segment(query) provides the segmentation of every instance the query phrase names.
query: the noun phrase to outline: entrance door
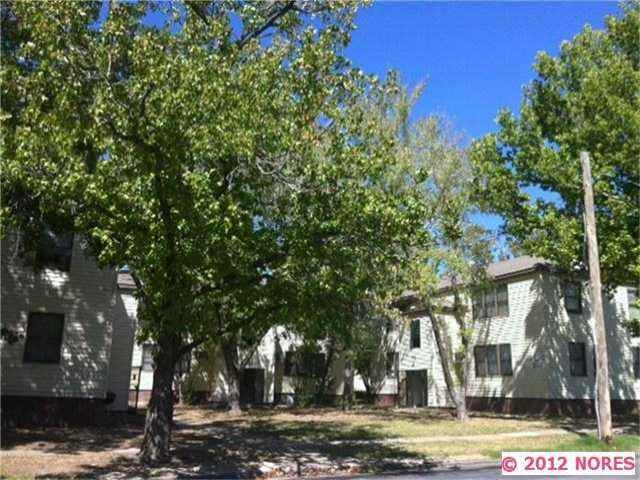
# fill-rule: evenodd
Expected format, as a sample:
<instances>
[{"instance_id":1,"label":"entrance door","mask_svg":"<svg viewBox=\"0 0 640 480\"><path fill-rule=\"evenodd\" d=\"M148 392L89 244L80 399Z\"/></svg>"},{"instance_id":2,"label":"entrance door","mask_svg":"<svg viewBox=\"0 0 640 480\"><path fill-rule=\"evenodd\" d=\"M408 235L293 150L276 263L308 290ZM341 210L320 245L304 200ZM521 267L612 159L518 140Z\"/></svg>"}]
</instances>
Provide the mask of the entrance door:
<instances>
[{"instance_id":1,"label":"entrance door","mask_svg":"<svg viewBox=\"0 0 640 480\"><path fill-rule=\"evenodd\" d=\"M260 404L264 402L264 395L265 373L264 369L252 368L242 370L241 374L240 393L240 401L244 404Z\"/></svg>"},{"instance_id":2,"label":"entrance door","mask_svg":"<svg viewBox=\"0 0 640 480\"><path fill-rule=\"evenodd\" d=\"M427 406L427 369L423 370L412 370L406 371L407 377L407 406L416 407L423 406Z\"/></svg>"}]
</instances>

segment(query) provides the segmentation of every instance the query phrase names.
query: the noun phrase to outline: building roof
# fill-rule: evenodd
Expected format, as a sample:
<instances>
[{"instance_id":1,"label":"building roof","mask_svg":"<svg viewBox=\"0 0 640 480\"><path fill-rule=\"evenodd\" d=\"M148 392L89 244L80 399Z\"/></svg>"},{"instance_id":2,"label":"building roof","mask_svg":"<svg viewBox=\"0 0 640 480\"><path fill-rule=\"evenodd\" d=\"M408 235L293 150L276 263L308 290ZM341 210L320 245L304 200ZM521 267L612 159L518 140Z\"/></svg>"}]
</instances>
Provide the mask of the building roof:
<instances>
[{"instance_id":1,"label":"building roof","mask_svg":"<svg viewBox=\"0 0 640 480\"><path fill-rule=\"evenodd\" d=\"M551 263L544 258L525 255L518 257L492 263L487 266L486 273L490 280L497 280L535 271L543 269L547 269L551 267ZM444 276L439 283L439 290L446 290L454 286L453 278L449 276Z\"/></svg>"},{"instance_id":2,"label":"building roof","mask_svg":"<svg viewBox=\"0 0 640 480\"><path fill-rule=\"evenodd\" d=\"M118 288L125 289L135 289L136 285L132 275L128 272L120 271L117 275L117 284Z\"/></svg>"},{"instance_id":3,"label":"building roof","mask_svg":"<svg viewBox=\"0 0 640 480\"><path fill-rule=\"evenodd\" d=\"M494 281L528 273L535 271L549 269L552 265L549 261L543 258L526 255L510 259L500 261L489 264L486 269L488 278ZM401 309L405 308L419 301L419 296L418 292L410 290L406 290L393 302L395 306ZM452 277L446 276L440 280L438 287L438 291L443 293L450 289L455 285Z\"/></svg>"}]
</instances>

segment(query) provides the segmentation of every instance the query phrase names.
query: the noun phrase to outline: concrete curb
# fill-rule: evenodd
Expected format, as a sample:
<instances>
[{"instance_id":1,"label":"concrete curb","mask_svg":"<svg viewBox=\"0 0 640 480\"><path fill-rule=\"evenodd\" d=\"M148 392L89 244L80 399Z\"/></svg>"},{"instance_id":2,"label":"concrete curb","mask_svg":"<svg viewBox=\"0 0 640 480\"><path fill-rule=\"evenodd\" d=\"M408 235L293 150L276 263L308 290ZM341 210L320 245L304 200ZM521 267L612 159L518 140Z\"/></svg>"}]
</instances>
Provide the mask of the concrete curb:
<instances>
[{"instance_id":1,"label":"concrete curb","mask_svg":"<svg viewBox=\"0 0 640 480\"><path fill-rule=\"evenodd\" d=\"M363 479L373 477L379 477L405 475L426 474L455 471L470 471L500 468L500 461L480 461L458 462L446 462L446 461L431 468L414 468L390 470L376 473L366 473L351 475L350 474L313 477L313 480L326 480L344 477L344 478ZM287 480L295 477L278 477L273 480Z\"/></svg>"}]
</instances>

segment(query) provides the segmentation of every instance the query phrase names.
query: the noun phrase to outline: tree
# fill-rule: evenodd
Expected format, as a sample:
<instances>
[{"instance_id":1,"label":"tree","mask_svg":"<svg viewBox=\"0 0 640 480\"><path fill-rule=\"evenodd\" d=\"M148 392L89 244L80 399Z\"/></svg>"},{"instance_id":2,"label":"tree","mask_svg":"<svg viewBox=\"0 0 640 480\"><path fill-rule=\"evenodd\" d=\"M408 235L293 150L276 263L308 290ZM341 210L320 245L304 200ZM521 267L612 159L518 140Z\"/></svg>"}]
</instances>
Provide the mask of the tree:
<instances>
[{"instance_id":1,"label":"tree","mask_svg":"<svg viewBox=\"0 0 640 480\"><path fill-rule=\"evenodd\" d=\"M534 65L537 76L525 89L519 117L504 109L498 116L499 131L482 138L473 145L471 157L479 179L477 185L478 197L486 211L499 214L504 218L504 233L529 253L547 258L568 272L584 269L586 249L582 216L584 211L579 153L584 150L591 154L602 278L605 285L637 284L640 274L640 245L637 240L640 226L637 204L640 193L640 100L637 93L640 89L640 3L635 1L622 4L622 15L606 17L606 30L595 30L587 26L569 42L562 43L558 57L540 53Z\"/></svg>"},{"instance_id":2,"label":"tree","mask_svg":"<svg viewBox=\"0 0 640 480\"><path fill-rule=\"evenodd\" d=\"M466 399L471 368L474 326L472 316L468 306L470 297L474 289L482 288L486 280L485 269L491 258L492 241L487 231L475 224L470 218L476 209L473 197L473 178L471 166L465 152L460 146L460 139L444 119L433 117L420 121L412 130L409 142L417 170L428 176L429 182L425 184L425 201L431 215L427 222L427 228L433 243L423 245L415 250L415 258L411 266L413 278L412 287L422 310L430 320L448 393L456 408L457 416L461 421L467 421Z\"/></svg>"},{"instance_id":3,"label":"tree","mask_svg":"<svg viewBox=\"0 0 640 480\"><path fill-rule=\"evenodd\" d=\"M383 305L376 305L370 301L364 301L355 306L355 314L359 320L354 325L349 351L353 369L359 374L362 379L368 401L373 402L379 393L390 370L394 372L397 367L395 355L390 361L390 354L394 354L395 342L396 338L394 334L397 330L399 322L394 313Z\"/></svg>"},{"instance_id":4,"label":"tree","mask_svg":"<svg viewBox=\"0 0 640 480\"><path fill-rule=\"evenodd\" d=\"M327 348L327 360L338 353L352 359L360 333L374 321L368 314L380 315L402 289L412 247L417 244L425 245L424 221L427 216L421 185L403 141L411 107L419 92L409 96L394 71L384 83L375 82L343 110L318 148L318 160L304 177L303 194L296 198L294 217L307 221L288 222L286 229L292 253L284 269L295 286L296 297L291 303L291 326L309 342L323 342ZM368 306L366 314L362 310L363 304ZM324 386L320 384L319 398Z\"/></svg>"},{"instance_id":5,"label":"tree","mask_svg":"<svg viewBox=\"0 0 640 480\"><path fill-rule=\"evenodd\" d=\"M128 266L137 283L141 337L155 342L153 391L148 409L141 455L143 460L162 461L169 459L175 364L193 348L210 343L222 345L236 381L242 348L252 345L276 321L296 326L311 338L322 338L349 325L348 308L391 269L425 216L415 213L414 191L405 184L406 161L393 157L396 135L380 127L387 95L400 87L393 79L382 84L351 67L341 54L349 38L355 7L351 2L308 3L289 1L264 4L227 2L154 4L111 2L101 17L101 3L76 5L3 3L3 31L11 32L2 50L8 60L1 70L6 93L3 115L8 130L3 142L3 217L8 227L24 234L24 250L33 249L42 230L51 226L78 231L101 266ZM376 115L371 115L370 98L380 103Z\"/></svg>"},{"instance_id":6,"label":"tree","mask_svg":"<svg viewBox=\"0 0 640 480\"><path fill-rule=\"evenodd\" d=\"M280 168L293 163L299 171L309 162L308 150L319 130L317 121L333 118L351 89L358 89L362 82L339 53L348 41L356 5L346 2L308 3L289 1L268 3L194 2L163 4L109 2L103 16L101 1L81 4L8 2L2 3L3 105L3 227L22 232L25 251L37 247L39 232L51 225L80 232L101 266L129 266L136 281L142 336L156 342L154 384L148 408L141 457L148 461L168 460L173 410L172 386L175 363L192 347L211 334L209 290L227 281L226 261L241 241L254 234L253 221L261 216L260 205L281 185Z\"/></svg>"},{"instance_id":7,"label":"tree","mask_svg":"<svg viewBox=\"0 0 640 480\"><path fill-rule=\"evenodd\" d=\"M518 241L526 251L550 259L570 276L588 269L586 235L583 217L586 213L582 187L581 151L590 153L594 181L593 188L602 282L606 288L637 283L640 278L640 245L637 240L640 227L637 204L640 193L640 99L637 94L640 89L640 3L633 1L622 4L622 15L606 17L606 30L594 30L588 25L569 42L563 43L557 58L545 53L539 55L534 66L537 76L526 89L518 118L505 109L498 117L499 131L483 138L473 146L472 157L479 179L478 192L485 210L503 215L505 233ZM608 439L610 432L599 424L610 417L610 403L598 401L599 432L602 439ZM599 355L598 396L605 399L601 389L606 388L605 355ZM604 334L602 322L596 322L596 337L603 340ZM532 187L547 193L534 201L531 192Z\"/></svg>"}]
</instances>

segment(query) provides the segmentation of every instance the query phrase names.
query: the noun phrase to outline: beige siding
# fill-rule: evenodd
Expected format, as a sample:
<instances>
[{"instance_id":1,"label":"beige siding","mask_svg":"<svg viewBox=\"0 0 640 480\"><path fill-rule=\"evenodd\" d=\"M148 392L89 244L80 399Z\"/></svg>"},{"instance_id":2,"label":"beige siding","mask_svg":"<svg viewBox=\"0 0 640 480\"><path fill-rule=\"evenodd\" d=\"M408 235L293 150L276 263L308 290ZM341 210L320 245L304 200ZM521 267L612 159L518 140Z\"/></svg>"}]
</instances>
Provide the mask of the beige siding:
<instances>
[{"instance_id":1,"label":"beige siding","mask_svg":"<svg viewBox=\"0 0 640 480\"><path fill-rule=\"evenodd\" d=\"M23 363L24 338L12 345L2 345L2 394L9 395L94 397L104 398L109 387L109 367L113 322L113 310L116 300L115 271L98 269L95 263L86 257L79 241L74 242L70 273L46 269L36 273L14 255L13 238L2 242L2 292L1 311L3 325L25 336L29 311L60 313L65 314L60 364Z\"/></svg>"},{"instance_id":2,"label":"beige siding","mask_svg":"<svg viewBox=\"0 0 640 480\"><path fill-rule=\"evenodd\" d=\"M561 281L557 277L547 274L531 274L511 281L508 285L509 305L509 317L476 321L474 328L474 343L478 345L507 343L511 345L513 376L476 378L472 371L469 396L583 399L594 398L595 376L593 358L594 352L592 336L593 324L587 285L583 285L583 314L568 314L564 306ZM618 287L604 307L610 360L611 396L615 399L640 399L640 381L633 377L632 347L640 344L640 338L631 338L622 323L628 316L626 287ZM401 340L401 370L427 369L429 373L429 406L439 406L450 404L429 320L421 318L422 345L421 349L409 349L408 330ZM569 369L569 342L585 342L587 377L571 377ZM454 346L458 337L455 323L452 318L445 318Z\"/></svg>"},{"instance_id":3,"label":"beige siding","mask_svg":"<svg viewBox=\"0 0 640 480\"><path fill-rule=\"evenodd\" d=\"M269 403L273 402L277 393L286 395L294 393L293 378L284 376L283 365L286 352L299 346L302 342L301 337L280 326L270 328L263 338L252 356L244 362L244 368L252 369L256 368L263 369L265 374L264 394L263 401ZM212 361L201 365L194 365L191 374L195 377L194 381L202 390L211 391L213 401L225 401L228 395L228 382L226 376L224 360L221 352L217 350ZM334 381L329 393L338 395L342 393L344 382L344 360L339 354L331 366L331 374ZM141 389L144 390L143 386L152 385L144 381L145 376L143 371ZM140 356L134 355L134 360ZM280 358L280 363L275 359Z\"/></svg>"},{"instance_id":4,"label":"beige siding","mask_svg":"<svg viewBox=\"0 0 640 480\"><path fill-rule=\"evenodd\" d=\"M119 291L116 296L116 303L114 309L114 315L113 338L111 350L111 359L109 373L109 390L116 394L115 400L109 407L110 410L121 411L128 409L128 402L130 382L132 366L132 357L135 333L137 324L135 315L131 315L127 308L127 299L131 296L129 291Z\"/></svg>"}]
</instances>

